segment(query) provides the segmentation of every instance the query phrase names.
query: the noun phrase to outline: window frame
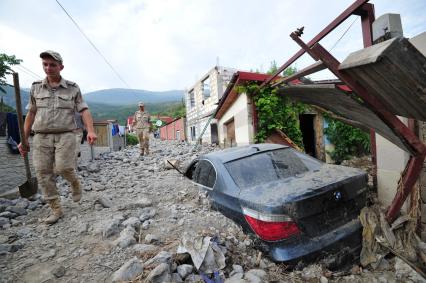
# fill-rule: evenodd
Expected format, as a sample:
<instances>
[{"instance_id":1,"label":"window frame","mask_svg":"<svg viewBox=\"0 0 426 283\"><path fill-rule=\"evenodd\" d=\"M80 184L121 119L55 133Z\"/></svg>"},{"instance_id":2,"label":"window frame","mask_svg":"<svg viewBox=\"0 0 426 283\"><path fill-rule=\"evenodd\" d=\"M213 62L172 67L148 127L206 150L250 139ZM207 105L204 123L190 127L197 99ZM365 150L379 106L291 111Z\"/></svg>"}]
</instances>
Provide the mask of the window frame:
<instances>
[{"instance_id":1,"label":"window frame","mask_svg":"<svg viewBox=\"0 0 426 283\"><path fill-rule=\"evenodd\" d=\"M189 96L189 103L190 109L194 109L195 107L195 96L194 89L193 89L188 92Z\"/></svg>"},{"instance_id":2,"label":"window frame","mask_svg":"<svg viewBox=\"0 0 426 283\"><path fill-rule=\"evenodd\" d=\"M203 98L204 99L210 98L211 96L211 83L210 76L208 76L208 77L201 81L201 87ZM206 85L207 87L207 88L205 87ZM208 90L208 94L207 92Z\"/></svg>"}]
</instances>

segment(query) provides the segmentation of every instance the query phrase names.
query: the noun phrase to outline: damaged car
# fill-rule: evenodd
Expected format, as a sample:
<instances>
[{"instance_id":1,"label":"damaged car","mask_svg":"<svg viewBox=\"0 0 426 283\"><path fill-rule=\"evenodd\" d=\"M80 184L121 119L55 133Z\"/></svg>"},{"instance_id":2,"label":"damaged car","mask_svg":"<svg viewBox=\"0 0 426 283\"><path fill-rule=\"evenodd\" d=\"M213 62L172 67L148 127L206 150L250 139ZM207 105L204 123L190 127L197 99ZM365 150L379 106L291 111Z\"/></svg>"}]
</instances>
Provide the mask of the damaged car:
<instances>
[{"instance_id":1,"label":"damaged car","mask_svg":"<svg viewBox=\"0 0 426 283\"><path fill-rule=\"evenodd\" d=\"M198 157L190 163L184 174L201 188L206 191L214 209L241 225L244 231L254 234L259 247L275 261L292 265L328 257L334 259L329 265L340 265L344 261L358 260L361 246L361 225L358 219L359 212L367 204L367 174L359 169L324 163L310 156L297 151L290 147L274 144L254 144L249 146L236 147L214 152Z\"/></svg>"}]
</instances>

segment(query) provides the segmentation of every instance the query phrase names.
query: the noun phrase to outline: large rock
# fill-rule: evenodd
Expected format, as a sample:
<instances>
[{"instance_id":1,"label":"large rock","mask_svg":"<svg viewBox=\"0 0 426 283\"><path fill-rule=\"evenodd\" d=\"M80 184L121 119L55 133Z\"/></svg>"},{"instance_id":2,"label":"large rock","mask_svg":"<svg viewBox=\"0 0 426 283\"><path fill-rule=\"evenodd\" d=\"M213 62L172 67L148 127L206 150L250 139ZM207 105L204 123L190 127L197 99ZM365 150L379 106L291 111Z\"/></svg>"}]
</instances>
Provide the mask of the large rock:
<instances>
[{"instance_id":1,"label":"large rock","mask_svg":"<svg viewBox=\"0 0 426 283\"><path fill-rule=\"evenodd\" d=\"M245 279L251 283L261 283L266 281L265 278L267 274L264 270L258 269L251 269L244 274L244 279Z\"/></svg>"},{"instance_id":2,"label":"large rock","mask_svg":"<svg viewBox=\"0 0 426 283\"><path fill-rule=\"evenodd\" d=\"M113 219L109 221L103 226L103 230L102 235L104 238L107 238L118 233L120 230L120 226L121 220L119 219Z\"/></svg>"},{"instance_id":3,"label":"large rock","mask_svg":"<svg viewBox=\"0 0 426 283\"><path fill-rule=\"evenodd\" d=\"M10 222L9 218L4 217L0 217L0 227L4 226L5 225L10 224Z\"/></svg>"},{"instance_id":4,"label":"large rock","mask_svg":"<svg viewBox=\"0 0 426 283\"><path fill-rule=\"evenodd\" d=\"M40 204L41 206L41 202L38 198L37 200L30 202L27 208L29 210L35 210Z\"/></svg>"},{"instance_id":5,"label":"large rock","mask_svg":"<svg viewBox=\"0 0 426 283\"><path fill-rule=\"evenodd\" d=\"M1 198L0 199L0 212L1 212L5 211L7 207L12 206L14 205L13 201L9 199Z\"/></svg>"},{"instance_id":6,"label":"large rock","mask_svg":"<svg viewBox=\"0 0 426 283\"><path fill-rule=\"evenodd\" d=\"M29 201L27 199L23 198L20 199L19 198L15 205L17 207L18 207L22 208L27 209L28 205L29 205Z\"/></svg>"},{"instance_id":7,"label":"large rock","mask_svg":"<svg viewBox=\"0 0 426 283\"><path fill-rule=\"evenodd\" d=\"M96 173L100 171L100 167L98 163L93 163L93 162L89 164L88 163L87 168L86 166L88 172L92 173Z\"/></svg>"},{"instance_id":8,"label":"large rock","mask_svg":"<svg viewBox=\"0 0 426 283\"><path fill-rule=\"evenodd\" d=\"M99 203L103 208L109 208L113 206L113 205L112 201L108 198L104 196L100 196L95 202L95 204Z\"/></svg>"},{"instance_id":9,"label":"large rock","mask_svg":"<svg viewBox=\"0 0 426 283\"><path fill-rule=\"evenodd\" d=\"M172 255L170 252L165 251L161 251L153 258L145 262L145 264L146 266L151 265L155 265L161 263L170 263Z\"/></svg>"},{"instance_id":10,"label":"large rock","mask_svg":"<svg viewBox=\"0 0 426 283\"><path fill-rule=\"evenodd\" d=\"M11 206L10 206L6 208L6 211L12 212L18 214L19 216L23 215L27 215L28 213L26 209L21 207Z\"/></svg>"},{"instance_id":11,"label":"large rock","mask_svg":"<svg viewBox=\"0 0 426 283\"><path fill-rule=\"evenodd\" d=\"M323 272L322 268L320 265L316 264L312 264L304 268L302 272L302 278L305 280L311 280L315 278L319 278L322 276Z\"/></svg>"},{"instance_id":12,"label":"large rock","mask_svg":"<svg viewBox=\"0 0 426 283\"><path fill-rule=\"evenodd\" d=\"M126 248L134 244L136 244L136 241L135 236L136 232L132 226L128 226L122 231L121 232L119 238L117 238L114 242L114 243L122 248Z\"/></svg>"},{"instance_id":13,"label":"large rock","mask_svg":"<svg viewBox=\"0 0 426 283\"><path fill-rule=\"evenodd\" d=\"M147 282L158 283L167 282L171 282L171 278L170 265L167 263L161 263L155 268L151 271L146 279Z\"/></svg>"},{"instance_id":14,"label":"large rock","mask_svg":"<svg viewBox=\"0 0 426 283\"><path fill-rule=\"evenodd\" d=\"M190 274L191 274L193 270L193 266L188 264L182 264L184 265L180 265L177 267L177 271L181 278L184 279Z\"/></svg>"},{"instance_id":15,"label":"large rock","mask_svg":"<svg viewBox=\"0 0 426 283\"><path fill-rule=\"evenodd\" d=\"M4 255L11 251L12 247L10 244L0 244L0 255Z\"/></svg>"},{"instance_id":16,"label":"large rock","mask_svg":"<svg viewBox=\"0 0 426 283\"><path fill-rule=\"evenodd\" d=\"M147 220L150 219L156 215L156 210L154 208L150 207L147 207L143 208L140 214L139 219L142 223L143 222Z\"/></svg>"},{"instance_id":17,"label":"large rock","mask_svg":"<svg viewBox=\"0 0 426 283\"><path fill-rule=\"evenodd\" d=\"M143 264L141 260L140 260L136 257L134 257L123 265L120 269L113 273L112 278L112 282L117 282L130 281L134 279L138 276L143 273Z\"/></svg>"},{"instance_id":18,"label":"large rock","mask_svg":"<svg viewBox=\"0 0 426 283\"><path fill-rule=\"evenodd\" d=\"M130 217L130 218L126 220L121 224L126 227L129 226L136 228L140 226L141 225L141 221L136 217Z\"/></svg>"},{"instance_id":19,"label":"large rock","mask_svg":"<svg viewBox=\"0 0 426 283\"><path fill-rule=\"evenodd\" d=\"M177 283L181 283L184 282L178 273L172 273L171 278L171 282Z\"/></svg>"},{"instance_id":20,"label":"large rock","mask_svg":"<svg viewBox=\"0 0 426 283\"><path fill-rule=\"evenodd\" d=\"M5 211L0 213L0 218L7 218L12 219L18 216L17 214L9 211Z\"/></svg>"},{"instance_id":21,"label":"large rock","mask_svg":"<svg viewBox=\"0 0 426 283\"><path fill-rule=\"evenodd\" d=\"M159 242L159 240L158 236L151 234L147 234L145 237L145 242L149 244L155 243Z\"/></svg>"}]
</instances>

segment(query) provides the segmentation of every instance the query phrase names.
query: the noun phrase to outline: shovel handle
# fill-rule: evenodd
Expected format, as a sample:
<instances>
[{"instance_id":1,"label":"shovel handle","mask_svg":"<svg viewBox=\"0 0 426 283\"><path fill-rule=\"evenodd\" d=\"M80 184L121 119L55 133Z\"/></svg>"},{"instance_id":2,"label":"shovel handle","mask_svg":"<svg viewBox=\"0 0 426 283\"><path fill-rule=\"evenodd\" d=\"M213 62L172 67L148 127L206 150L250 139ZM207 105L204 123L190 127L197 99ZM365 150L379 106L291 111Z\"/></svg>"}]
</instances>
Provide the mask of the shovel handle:
<instances>
[{"instance_id":1,"label":"shovel handle","mask_svg":"<svg viewBox=\"0 0 426 283\"><path fill-rule=\"evenodd\" d=\"M22 110L21 96L20 92L19 77L18 73L14 72L13 73L13 77L15 93L16 107L17 114L18 118L18 123L21 142L23 144L25 138L24 133L24 124ZM29 182L31 179L31 173L28 156L27 153L24 157L25 166L27 179Z\"/></svg>"}]
</instances>

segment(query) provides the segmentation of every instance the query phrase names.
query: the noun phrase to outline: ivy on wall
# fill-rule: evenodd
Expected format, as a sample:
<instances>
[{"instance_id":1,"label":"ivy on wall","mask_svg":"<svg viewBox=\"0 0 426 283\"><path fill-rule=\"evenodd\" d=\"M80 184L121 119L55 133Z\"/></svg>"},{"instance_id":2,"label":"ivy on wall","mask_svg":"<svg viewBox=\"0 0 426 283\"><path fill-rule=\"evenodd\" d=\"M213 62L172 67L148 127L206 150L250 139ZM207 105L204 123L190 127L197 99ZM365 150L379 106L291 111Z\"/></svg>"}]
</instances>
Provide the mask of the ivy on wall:
<instances>
[{"instance_id":1,"label":"ivy on wall","mask_svg":"<svg viewBox=\"0 0 426 283\"><path fill-rule=\"evenodd\" d=\"M256 107L258 118L258 123L257 132L255 138L255 142L262 142L277 129L281 130L300 147L304 149L303 142L303 136L300 128L299 115L305 113L310 107L301 103L291 102L287 97L281 95L277 95L277 87L266 86L261 88L257 83L252 82L238 88L239 93L245 92L251 97ZM369 135L361 130L334 119L325 114L325 118L328 123L328 128L323 130L329 140L335 147L334 152L328 152L333 159L337 163L355 156L361 156L370 152L370 142ZM289 67L281 74L285 77L293 74L297 71L296 68ZM272 61L268 74L275 73L278 69L275 61Z\"/></svg>"},{"instance_id":2,"label":"ivy on wall","mask_svg":"<svg viewBox=\"0 0 426 283\"><path fill-rule=\"evenodd\" d=\"M278 95L277 94L277 87L267 86L260 88L258 84L253 82L240 87L238 91L247 93L252 99L255 104L258 118L257 132L255 138L255 142L263 142L277 129L281 130L300 147L303 148L303 138L299 122L299 114L303 113L308 107L300 103L291 102L288 98ZM297 70L293 67L289 67L281 73L285 77L294 74ZM266 74L274 74L278 69L276 62L272 60L269 70Z\"/></svg>"},{"instance_id":3,"label":"ivy on wall","mask_svg":"<svg viewBox=\"0 0 426 283\"><path fill-rule=\"evenodd\" d=\"M250 83L239 88L239 92L245 92L250 96L255 104L258 116L258 121L257 132L255 138L255 142L264 142L268 136L272 134L277 129L281 130L285 133L299 146L303 148L303 138L299 123L299 114L303 113L307 108L306 106L300 103L294 103L289 101L289 99L279 95L277 95L277 88L275 87L268 86L260 88L256 83Z\"/></svg>"}]
</instances>

